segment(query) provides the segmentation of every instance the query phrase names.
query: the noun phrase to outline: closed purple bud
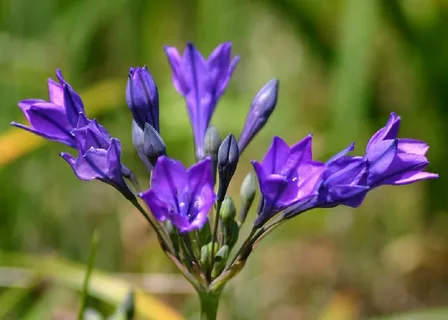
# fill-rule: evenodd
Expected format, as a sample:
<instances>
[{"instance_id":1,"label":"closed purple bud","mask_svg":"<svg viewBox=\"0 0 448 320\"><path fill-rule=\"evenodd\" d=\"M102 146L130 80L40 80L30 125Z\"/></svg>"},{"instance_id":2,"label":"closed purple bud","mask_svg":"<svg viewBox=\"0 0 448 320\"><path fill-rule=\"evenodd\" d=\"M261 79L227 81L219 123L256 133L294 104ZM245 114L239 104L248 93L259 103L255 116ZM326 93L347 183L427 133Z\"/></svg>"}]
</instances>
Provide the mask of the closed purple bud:
<instances>
[{"instance_id":1,"label":"closed purple bud","mask_svg":"<svg viewBox=\"0 0 448 320\"><path fill-rule=\"evenodd\" d=\"M163 155L166 155L166 146L163 140L158 132L148 122L145 125L144 133L143 150L148 159L154 167L156 163L158 158Z\"/></svg>"},{"instance_id":2,"label":"closed purple bud","mask_svg":"<svg viewBox=\"0 0 448 320\"><path fill-rule=\"evenodd\" d=\"M236 170L239 159L239 150L237 142L233 134L229 134L224 140L221 145L218 152L218 162L219 184L218 194L217 197L218 201L223 201L226 192L229 184Z\"/></svg>"},{"instance_id":3,"label":"closed purple bud","mask_svg":"<svg viewBox=\"0 0 448 320\"><path fill-rule=\"evenodd\" d=\"M252 101L251 107L247 116L244 127L238 143L241 154L250 142L266 123L275 108L277 101L279 83L278 79L273 79L266 84L257 94Z\"/></svg>"},{"instance_id":4,"label":"closed purple bud","mask_svg":"<svg viewBox=\"0 0 448 320\"><path fill-rule=\"evenodd\" d=\"M143 131L146 123L150 123L159 133L159 100L157 87L153 79L146 66L142 67L130 68L126 90L126 101L135 121Z\"/></svg>"}]
</instances>

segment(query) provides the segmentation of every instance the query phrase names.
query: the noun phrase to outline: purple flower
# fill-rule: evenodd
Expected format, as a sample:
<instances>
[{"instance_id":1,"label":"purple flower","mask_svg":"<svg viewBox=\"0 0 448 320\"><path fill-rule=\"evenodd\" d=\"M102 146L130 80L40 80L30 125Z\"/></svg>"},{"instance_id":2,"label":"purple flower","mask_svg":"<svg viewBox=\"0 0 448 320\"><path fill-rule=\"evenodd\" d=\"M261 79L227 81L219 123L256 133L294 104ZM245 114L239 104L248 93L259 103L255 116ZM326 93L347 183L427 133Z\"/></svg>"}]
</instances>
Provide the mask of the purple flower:
<instances>
[{"instance_id":1,"label":"purple flower","mask_svg":"<svg viewBox=\"0 0 448 320\"><path fill-rule=\"evenodd\" d=\"M286 209L283 215L286 218L291 218L305 211L315 208L330 208L339 205L344 205L352 207L357 207L362 203L369 188L366 184L367 173L366 168L366 164L362 157L354 156L347 156L346 154L354 150L354 142L349 147L343 150L326 162L324 170L319 182L317 184L317 194L313 197L300 202Z\"/></svg>"},{"instance_id":2,"label":"purple flower","mask_svg":"<svg viewBox=\"0 0 448 320\"><path fill-rule=\"evenodd\" d=\"M78 157L76 158L67 153L60 153L61 156L69 163L77 177L82 180L92 180L97 179L106 183L114 187L118 190L128 199L134 199L134 195L127 185L123 178L123 168L120 161L121 151L121 146L119 140L111 137L105 128L98 124L96 120L90 120L85 117L84 114L80 113L77 129L73 129L72 133L75 138L78 151Z\"/></svg>"},{"instance_id":3,"label":"purple flower","mask_svg":"<svg viewBox=\"0 0 448 320\"><path fill-rule=\"evenodd\" d=\"M143 131L145 127L145 123L149 123L157 132L160 132L159 125L159 99L157 87L153 79L146 66L142 67L130 68L126 90L126 99L128 106L132 113L135 121Z\"/></svg>"},{"instance_id":4,"label":"purple flower","mask_svg":"<svg viewBox=\"0 0 448 320\"><path fill-rule=\"evenodd\" d=\"M425 172L423 171L429 163L425 155L429 147L425 142L417 140L405 138L397 138L401 119L395 113L391 113L390 117L386 125L375 133L370 140L367 146L364 159L368 167L368 171L367 184L372 188L387 184L392 185L399 185L412 183L420 180L438 178L437 174Z\"/></svg>"},{"instance_id":5,"label":"purple flower","mask_svg":"<svg viewBox=\"0 0 448 320\"><path fill-rule=\"evenodd\" d=\"M49 102L41 99L29 99L20 101L18 105L27 119L30 125L29 127L15 122L10 124L38 135L49 140L60 142L72 147L76 148L76 142L74 136L70 133L76 126L78 122L79 113L84 111L84 107L80 97L64 79L59 68L56 72L59 83L51 79L48 80Z\"/></svg>"},{"instance_id":6,"label":"purple flower","mask_svg":"<svg viewBox=\"0 0 448 320\"><path fill-rule=\"evenodd\" d=\"M320 179L324 166L322 163L313 161L311 147L312 138L310 134L290 148L280 137L274 137L273 141L261 164L256 161L251 161L258 177L260 188L263 198L263 203L262 208L253 226L258 228L277 213L297 203L310 198L316 195L316 185Z\"/></svg>"},{"instance_id":7,"label":"purple flower","mask_svg":"<svg viewBox=\"0 0 448 320\"><path fill-rule=\"evenodd\" d=\"M278 86L279 84L278 79L273 79L262 88L253 99L245 124L238 143L240 152L241 154L250 142L266 123L274 110L277 102L278 90Z\"/></svg>"},{"instance_id":8,"label":"purple flower","mask_svg":"<svg viewBox=\"0 0 448 320\"><path fill-rule=\"evenodd\" d=\"M148 205L156 219L160 221L168 220L182 232L188 232L202 227L207 220L207 214L212 207L216 197L213 187L214 185L211 164L211 160L208 158L192 166L187 171L181 162L164 156L158 158L152 177L151 189L140 194L139 195Z\"/></svg>"},{"instance_id":9,"label":"purple flower","mask_svg":"<svg viewBox=\"0 0 448 320\"><path fill-rule=\"evenodd\" d=\"M224 92L239 58L231 58L231 43L224 43L218 46L210 55L206 61L202 55L191 43L188 43L182 57L176 48L169 46L165 47L165 51L172 69L173 73L172 79L175 87L178 92L185 97L189 116L192 124L196 148L197 159L201 159L205 156L204 145L205 134L210 122L217 103L220 97Z\"/></svg>"}]
</instances>

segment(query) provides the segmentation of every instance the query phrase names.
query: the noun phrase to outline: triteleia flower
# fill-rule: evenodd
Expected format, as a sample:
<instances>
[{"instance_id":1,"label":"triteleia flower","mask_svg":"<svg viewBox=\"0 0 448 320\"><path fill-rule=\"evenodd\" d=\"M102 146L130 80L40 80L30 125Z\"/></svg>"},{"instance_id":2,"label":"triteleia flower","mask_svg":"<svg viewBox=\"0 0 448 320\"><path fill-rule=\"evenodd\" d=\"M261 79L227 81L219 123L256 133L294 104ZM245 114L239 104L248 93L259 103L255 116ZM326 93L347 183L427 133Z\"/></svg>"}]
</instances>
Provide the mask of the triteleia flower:
<instances>
[{"instance_id":1,"label":"triteleia flower","mask_svg":"<svg viewBox=\"0 0 448 320\"><path fill-rule=\"evenodd\" d=\"M146 66L142 67L130 68L126 90L126 99L128 106L132 113L134 120L143 131L145 127L145 123L149 123L157 132L160 132L159 123L159 99L157 87L153 79Z\"/></svg>"},{"instance_id":2,"label":"triteleia flower","mask_svg":"<svg viewBox=\"0 0 448 320\"><path fill-rule=\"evenodd\" d=\"M238 142L240 152L241 154L250 142L266 123L274 110L277 102L278 88L279 83L278 79L273 79L266 84L256 95L253 100L246 119L244 127Z\"/></svg>"},{"instance_id":3,"label":"triteleia flower","mask_svg":"<svg viewBox=\"0 0 448 320\"><path fill-rule=\"evenodd\" d=\"M139 195L148 205L156 219L160 221L168 220L182 232L188 232L195 229L199 229L207 222L207 214L212 207L216 197L213 188L214 185L210 158L205 159L192 166L187 170L180 162L162 155L158 159L152 175L151 189L139 194Z\"/></svg>"},{"instance_id":4,"label":"triteleia flower","mask_svg":"<svg viewBox=\"0 0 448 320\"><path fill-rule=\"evenodd\" d=\"M368 168L367 184L372 188L387 184L394 185L399 185L412 183L420 180L438 178L437 174L425 172L423 171L429 163L425 155L429 147L425 142L417 140L405 138L397 138L401 119L395 113L391 113L390 117L386 125L375 133L370 140L367 146L364 158Z\"/></svg>"},{"instance_id":5,"label":"triteleia flower","mask_svg":"<svg viewBox=\"0 0 448 320\"><path fill-rule=\"evenodd\" d=\"M291 218L301 213L314 208L330 208L340 205L344 205L352 207L358 207L362 202L369 188L366 184L367 173L366 168L366 164L362 157L356 156L347 156L346 154L354 150L354 142L349 147L343 150L326 162L324 170L319 182L317 184L317 194L310 198L300 202L286 209L282 215L286 218Z\"/></svg>"},{"instance_id":6,"label":"triteleia flower","mask_svg":"<svg viewBox=\"0 0 448 320\"><path fill-rule=\"evenodd\" d=\"M49 102L41 99L29 99L20 101L18 105L24 114L30 125L28 126L14 122L10 124L38 135L49 140L60 142L69 146L76 148L76 142L74 136L70 133L76 126L78 122L79 113L84 111L84 107L80 97L64 79L59 68L56 72L59 83L51 79L48 80Z\"/></svg>"},{"instance_id":7,"label":"triteleia flower","mask_svg":"<svg viewBox=\"0 0 448 320\"><path fill-rule=\"evenodd\" d=\"M121 152L120 140L112 138L105 128L98 124L96 120L89 120L81 113L79 117L78 128L72 131L76 141L78 152L78 157L76 158L67 153L60 153L61 157L65 159L71 166L75 174L79 179L87 181L97 179L106 183L114 187L119 191L127 198L131 200L135 198L132 192L127 185L123 178L123 167L120 160Z\"/></svg>"},{"instance_id":8,"label":"triteleia flower","mask_svg":"<svg viewBox=\"0 0 448 320\"><path fill-rule=\"evenodd\" d=\"M219 99L224 92L239 58L231 58L231 43L224 43L218 46L210 55L206 61L202 55L191 43L188 43L182 57L176 48L169 46L165 47L165 51L172 69L173 74L172 78L175 87L178 92L185 97L189 116L193 129L196 151L196 155L198 159L203 159L205 154L204 145L205 134L209 125L217 103Z\"/></svg>"},{"instance_id":9,"label":"triteleia flower","mask_svg":"<svg viewBox=\"0 0 448 320\"><path fill-rule=\"evenodd\" d=\"M316 186L324 169L324 164L312 160L312 152L311 147L312 137L309 135L290 148L280 137L274 137L273 141L261 164L256 161L252 161L256 173L258 177L260 189L263 197L263 204L258 216L253 226L257 228L261 226L275 214L299 202L310 198L316 195Z\"/></svg>"}]
</instances>

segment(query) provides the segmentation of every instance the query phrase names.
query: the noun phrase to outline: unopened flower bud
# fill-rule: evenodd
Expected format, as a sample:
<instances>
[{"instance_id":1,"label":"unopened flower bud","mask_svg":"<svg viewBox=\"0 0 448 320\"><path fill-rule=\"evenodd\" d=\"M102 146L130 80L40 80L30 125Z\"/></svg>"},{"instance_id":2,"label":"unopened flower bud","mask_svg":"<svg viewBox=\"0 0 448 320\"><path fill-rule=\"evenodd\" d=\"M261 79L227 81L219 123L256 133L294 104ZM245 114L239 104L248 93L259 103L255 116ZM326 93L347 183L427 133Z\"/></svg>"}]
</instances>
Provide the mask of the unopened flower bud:
<instances>
[{"instance_id":1,"label":"unopened flower bud","mask_svg":"<svg viewBox=\"0 0 448 320\"><path fill-rule=\"evenodd\" d=\"M236 243L238 239L239 233L240 228L237 222L233 221L232 221L230 225L226 228L226 236L225 243L230 247L228 248L232 249Z\"/></svg>"},{"instance_id":2,"label":"unopened flower bud","mask_svg":"<svg viewBox=\"0 0 448 320\"><path fill-rule=\"evenodd\" d=\"M241 154L250 142L266 123L275 108L277 101L279 83L278 79L273 79L266 84L256 95L253 100L249 111L246 120L244 127L238 142L240 152Z\"/></svg>"},{"instance_id":3,"label":"unopened flower bud","mask_svg":"<svg viewBox=\"0 0 448 320\"><path fill-rule=\"evenodd\" d=\"M160 135L153 126L146 122L144 130L143 151L146 156L152 165L155 166L156 163L159 156L166 155L166 146L163 140Z\"/></svg>"},{"instance_id":4,"label":"unopened flower bud","mask_svg":"<svg viewBox=\"0 0 448 320\"><path fill-rule=\"evenodd\" d=\"M211 125L212 126L209 126L206 132L205 139L205 152L206 156L210 156L212 160L213 177L216 179L217 162L218 156L218 151L222 141L221 140L220 136L215 126Z\"/></svg>"},{"instance_id":5,"label":"unopened flower bud","mask_svg":"<svg viewBox=\"0 0 448 320\"><path fill-rule=\"evenodd\" d=\"M224 225L229 224L233 221L234 221L236 215L236 211L234 203L231 197L226 196L223 201L221 206L220 213L221 218L224 224Z\"/></svg>"},{"instance_id":6,"label":"unopened flower bud","mask_svg":"<svg viewBox=\"0 0 448 320\"><path fill-rule=\"evenodd\" d=\"M240 225L244 223L251 206L254 200L256 192L256 180L254 175L250 171L246 176L241 186L240 193L241 204L240 207L240 212L238 220Z\"/></svg>"},{"instance_id":7,"label":"unopened flower bud","mask_svg":"<svg viewBox=\"0 0 448 320\"><path fill-rule=\"evenodd\" d=\"M132 113L134 120L143 131L146 123L151 124L158 133L159 131L159 100L157 87L153 79L146 66L142 67L130 68L126 90L126 99L128 106Z\"/></svg>"},{"instance_id":8,"label":"unopened flower bud","mask_svg":"<svg viewBox=\"0 0 448 320\"><path fill-rule=\"evenodd\" d=\"M211 258L211 254L209 250L210 245L203 245L201 249L200 262L203 269L207 270L210 266Z\"/></svg>"},{"instance_id":9,"label":"unopened flower bud","mask_svg":"<svg viewBox=\"0 0 448 320\"><path fill-rule=\"evenodd\" d=\"M203 226L199 231L199 237L201 244L205 244L211 241L212 237L210 224L208 218L207 220Z\"/></svg>"},{"instance_id":10,"label":"unopened flower bud","mask_svg":"<svg viewBox=\"0 0 448 320\"><path fill-rule=\"evenodd\" d=\"M219 187L217 197L217 201L223 201L225 195L230 182L236 170L239 159L239 151L237 142L233 134L229 134L224 140L221 145L218 152L218 163L219 183Z\"/></svg>"},{"instance_id":11,"label":"unopened flower bud","mask_svg":"<svg viewBox=\"0 0 448 320\"><path fill-rule=\"evenodd\" d=\"M220 275L224 268L230 251L229 246L225 245L218 250L218 251L215 255L215 257L213 269L211 274L212 278L215 278Z\"/></svg>"},{"instance_id":12,"label":"unopened flower bud","mask_svg":"<svg viewBox=\"0 0 448 320\"><path fill-rule=\"evenodd\" d=\"M134 119L132 122L132 140L135 150L136 150L139 157L149 171L152 171L153 167L153 166L145 154L144 149L144 132L142 128L141 129Z\"/></svg>"}]
</instances>

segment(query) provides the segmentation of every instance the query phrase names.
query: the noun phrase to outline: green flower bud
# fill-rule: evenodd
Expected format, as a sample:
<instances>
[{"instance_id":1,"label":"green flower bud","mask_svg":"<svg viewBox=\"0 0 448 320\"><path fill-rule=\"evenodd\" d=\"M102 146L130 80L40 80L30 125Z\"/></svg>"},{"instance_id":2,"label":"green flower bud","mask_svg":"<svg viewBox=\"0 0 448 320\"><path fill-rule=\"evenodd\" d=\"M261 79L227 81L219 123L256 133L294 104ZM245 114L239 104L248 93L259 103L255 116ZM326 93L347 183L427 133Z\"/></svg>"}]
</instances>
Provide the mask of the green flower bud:
<instances>
[{"instance_id":1,"label":"green flower bud","mask_svg":"<svg viewBox=\"0 0 448 320\"><path fill-rule=\"evenodd\" d=\"M232 222L228 228L226 230L226 243L229 247L231 249L233 248L237 241L238 240L239 232L240 229L238 223L234 221L232 221Z\"/></svg>"},{"instance_id":2,"label":"green flower bud","mask_svg":"<svg viewBox=\"0 0 448 320\"><path fill-rule=\"evenodd\" d=\"M225 245L219 249L215 256L215 260L212 272L211 274L212 278L215 278L221 274L225 267L229 253L230 251L229 246Z\"/></svg>"},{"instance_id":3,"label":"green flower bud","mask_svg":"<svg viewBox=\"0 0 448 320\"><path fill-rule=\"evenodd\" d=\"M251 206L254 200L256 192L256 180L253 174L250 171L246 176L241 186L240 193L241 205L240 212L238 220L240 225L244 223Z\"/></svg>"},{"instance_id":4,"label":"green flower bud","mask_svg":"<svg viewBox=\"0 0 448 320\"><path fill-rule=\"evenodd\" d=\"M209 243L212 239L212 236L210 224L208 218L207 221L204 225L199 231L199 236L201 243L201 244L205 244Z\"/></svg>"},{"instance_id":5,"label":"green flower bud","mask_svg":"<svg viewBox=\"0 0 448 320\"><path fill-rule=\"evenodd\" d=\"M227 196L226 196L223 201L221 206L220 215L224 225L229 224L233 221L234 221L236 215L236 211L234 203L231 197Z\"/></svg>"},{"instance_id":6,"label":"green flower bud","mask_svg":"<svg viewBox=\"0 0 448 320\"><path fill-rule=\"evenodd\" d=\"M220 136L215 126L211 125L207 129L205 136L204 149L205 147L205 153L207 156L211 156L212 162L213 176L216 181L217 162L218 152L218 151L222 141Z\"/></svg>"}]
</instances>

